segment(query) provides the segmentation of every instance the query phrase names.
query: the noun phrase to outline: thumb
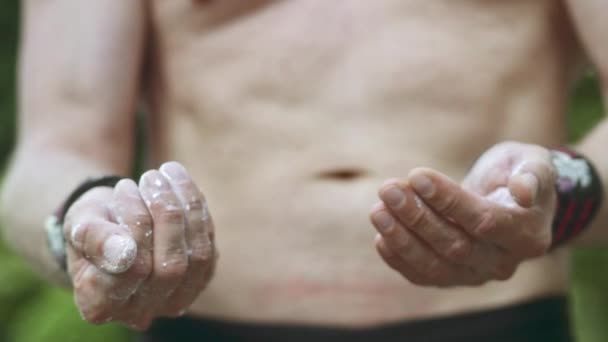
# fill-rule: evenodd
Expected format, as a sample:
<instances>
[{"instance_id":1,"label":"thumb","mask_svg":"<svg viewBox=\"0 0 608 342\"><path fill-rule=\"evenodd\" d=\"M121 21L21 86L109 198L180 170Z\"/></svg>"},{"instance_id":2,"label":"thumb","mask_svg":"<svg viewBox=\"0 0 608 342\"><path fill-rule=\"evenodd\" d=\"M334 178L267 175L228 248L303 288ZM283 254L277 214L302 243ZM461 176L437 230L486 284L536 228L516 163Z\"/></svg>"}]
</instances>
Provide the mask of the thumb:
<instances>
[{"instance_id":1,"label":"thumb","mask_svg":"<svg viewBox=\"0 0 608 342\"><path fill-rule=\"evenodd\" d=\"M85 219L73 225L70 230L70 243L72 247L99 268L111 274L123 273L131 267L137 254L137 246L129 231L115 224L99 219Z\"/></svg>"},{"instance_id":2,"label":"thumb","mask_svg":"<svg viewBox=\"0 0 608 342\"><path fill-rule=\"evenodd\" d=\"M541 205L550 198L554 188L554 171L550 161L525 161L514 169L508 180L508 187L511 194L519 205L526 208L529 208L535 205Z\"/></svg>"},{"instance_id":3,"label":"thumb","mask_svg":"<svg viewBox=\"0 0 608 342\"><path fill-rule=\"evenodd\" d=\"M92 201L86 201L75 203L66 216L66 221L63 226L64 239L68 242L69 247L73 248L76 253L87 259L100 269L111 274L123 273L131 267L137 253L137 244L128 228L109 221L106 215L104 207Z\"/></svg>"},{"instance_id":4,"label":"thumb","mask_svg":"<svg viewBox=\"0 0 608 342\"><path fill-rule=\"evenodd\" d=\"M113 189L105 187L91 189L72 205L68 211L63 226L63 237L68 244L68 248L72 248L77 255L86 259L100 269L110 274L124 273L132 266L137 254L137 245L133 236L127 226L114 223L109 220L109 215L106 203L112 199Z\"/></svg>"}]
</instances>

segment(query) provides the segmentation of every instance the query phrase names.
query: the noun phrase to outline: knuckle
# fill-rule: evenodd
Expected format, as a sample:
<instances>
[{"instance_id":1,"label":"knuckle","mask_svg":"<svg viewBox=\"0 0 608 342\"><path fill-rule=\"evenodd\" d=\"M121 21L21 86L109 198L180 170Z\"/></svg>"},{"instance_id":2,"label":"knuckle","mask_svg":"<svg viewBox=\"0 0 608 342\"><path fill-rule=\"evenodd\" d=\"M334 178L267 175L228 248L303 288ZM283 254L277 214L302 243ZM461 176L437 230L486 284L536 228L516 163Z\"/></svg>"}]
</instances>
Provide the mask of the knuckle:
<instances>
[{"instance_id":1,"label":"knuckle","mask_svg":"<svg viewBox=\"0 0 608 342\"><path fill-rule=\"evenodd\" d=\"M189 197L186 202L186 210L202 211L203 207L204 207L202 198L200 197L202 196L194 195Z\"/></svg>"},{"instance_id":2,"label":"knuckle","mask_svg":"<svg viewBox=\"0 0 608 342\"><path fill-rule=\"evenodd\" d=\"M186 274L188 267L188 262L184 259L185 260L180 259L176 259L171 262L165 262L157 268L155 273L156 277L162 280L171 280L180 279Z\"/></svg>"},{"instance_id":3,"label":"knuckle","mask_svg":"<svg viewBox=\"0 0 608 342\"><path fill-rule=\"evenodd\" d=\"M450 215L454 213L457 207L458 203L457 195L455 193L451 192L446 192L448 193L444 194L442 198L437 200L436 209L440 212L445 214L446 215Z\"/></svg>"},{"instance_id":4,"label":"knuckle","mask_svg":"<svg viewBox=\"0 0 608 342\"><path fill-rule=\"evenodd\" d=\"M141 212L139 212L134 214L135 224L142 227L148 228L152 226L153 224L153 220L151 216L147 213Z\"/></svg>"},{"instance_id":5,"label":"knuckle","mask_svg":"<svg viewBox=\"0 0 608 342\"><path fill-rule=\"evenodd\" d=\"M107 296L109 298L116 301L125 301L132 297L137 291L142 281L134 281L132 280L125 284L121 284L108 293Z\"/></svg>"},{"instance_id":6,"label":"knuckle","mask_svg":"<svg viewBox=\"0 0 608 342\"><path fill-rule=\"evenodd\" d=\"M408 223L412 225L412 228L418 230L422 231L426 229L427 229L427 219L425 211L422 209L416 209L407 219Z\"/></svg>"},{"instance_id":7,"label":"knuckle","mask_svg":"<svg viewBox=\"0 0 608 342\"><path fill-rule=\"evenodd\" d=\"M447 271L446 267L445 267L436 259L435 259L430 262L424 272L424 275L433 281L440 281L446 278L448 272Z\"/></svg>"},{"instance_id":8,"label":"knuckle","mask_svg":"<svg viewBox=\"0 0 608 342\"><path fill-rule=\"evenodd\" d=\"M179 207L175 206L165 206L159 213L159 220L166 223L180 225L178 224L183 224L184 220L184 212Z\"/></svg>"},{"instance_id":9,"label":"knuckle","mask_svg":"<svg viewBox=\"0 0 608 342\"><path fill-rule=\"evenodd\" d=\"M394 238L392 248L397 254L403 257L407 257L408 256L412 246L412 243L410 238L403 235L401 235Z\"/></svg>"},{"instance_id":10,"label":"knuckle","mask_svg":"<svg viewBox=\"0 0 608 342\"><path fill-rule=\"evenodd\" d=\"M214 254L213 248L209 247L204 247L202 248L197 248L193 250L190 256L190 263L192 266L199 267L205 265L207 265L213 260Z\"/></svg>"},{"instance_id":11,"label":"knuckle","mask_svg":"<svg viewBox=\"0 0 608 342\"><path fill-rule=\"evenodd\" d=\"M497 229L496 218L490 211L486 211L481 214L481 216L479 220L473 227L472 233L477 236L482 238L486 238L490 236L495 233Z\"/></svg>"},{"instance_id":12,"label":"knuckle","mask_svg":"<svg viewBox=\"0 0 608 342\"><path fill-rule=\"evenodd\" d=\"M64 236L66 240L71 242L76 248L82 248L87 241L88 233L93 229L95 225L93 221L88 219L77 222L69 222L64 225Z\"/></svg>"},{"instance_id":13,"label":"knuckle","mask_svg":"<svg viewBox=\"0 0 608 342\"><path fill-rule=\"evenodd\" d=\"M152 268L151 261L145 259L151 259L149 258L144 258L140 257L139 260L136 260L129 270L130 274L132 274L135 278L140 279L144 279L148 277L152 272Z\"/></svg>"},{"instance_id":14,"label":"knuckle","mask_svg":"<svg viewBox=\"0 0 608 342\"><path fill-rule=\"evenodd\" d=\"M462 241L458 241L452 244L445 252L445 256L451 260L461 263L466 261L470 257L472 253L472 248L470 243Z\"/></svg>"},{"instance_id":15,"label":"knuckle","mask_svg":"<svg viewBox=\"0 0 608 342\"><path fill-rule=\"evenodd\" d=\"M95 229L96 223L92 220L84 220L77 224L78 225L79 225L77 234L73 234L73 237L77 237L79 241L83 243L87 242L91 232Z\"/></svg>"}]
</instances>

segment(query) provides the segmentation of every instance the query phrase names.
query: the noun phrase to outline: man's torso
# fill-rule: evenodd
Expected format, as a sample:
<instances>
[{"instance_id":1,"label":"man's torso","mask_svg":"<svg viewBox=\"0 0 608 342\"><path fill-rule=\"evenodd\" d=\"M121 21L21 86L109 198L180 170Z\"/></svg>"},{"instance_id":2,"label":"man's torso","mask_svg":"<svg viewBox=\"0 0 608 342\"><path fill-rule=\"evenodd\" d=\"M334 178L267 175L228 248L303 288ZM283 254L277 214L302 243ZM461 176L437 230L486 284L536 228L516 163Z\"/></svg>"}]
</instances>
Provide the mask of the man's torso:
<instances>
[{"instance_id":1,"label":"man's torso","mask_svg":"<svg viewBox=\"0 0 608 342\"><path fill-rule=\"evenodd\" d=\"M191 314L240 320L349 325L365 325L489 307L563 291L566 286L565 254L558 253L523 264L511 280L475 288L440 289L415 287L383 263L373 247L374 230L368 220L368 210L377 199L377 187L388 177L404 177L413 166L430 166L460 180L477 157L492 144L507 139L550 145L564 143L563 106L577 67L576 46L560 1L456 1L440 0L320 1L156 0L150 4L151 42L150 97L154 114L151 144L154 162L171 159L185 163L205 194L216 225L220 257L215 278L192 307Z\"/></svg>"}]
</instances>

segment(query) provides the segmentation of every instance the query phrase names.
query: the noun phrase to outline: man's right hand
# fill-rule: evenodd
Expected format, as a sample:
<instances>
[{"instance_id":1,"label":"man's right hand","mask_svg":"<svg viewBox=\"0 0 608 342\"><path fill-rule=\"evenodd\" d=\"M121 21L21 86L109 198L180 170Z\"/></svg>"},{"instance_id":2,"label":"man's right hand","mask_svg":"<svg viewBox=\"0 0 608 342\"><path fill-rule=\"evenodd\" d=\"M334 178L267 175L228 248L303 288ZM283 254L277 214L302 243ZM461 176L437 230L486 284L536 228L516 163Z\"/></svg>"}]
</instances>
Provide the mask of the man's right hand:
<instances>
[{"instance_id":1,"label":"man's right hand","mask_svg":"<svg viewBox=\"0 0 608 342\"><path fill-rule=\"evenodd\" d=\"M175 317L183 314L209 282L217 257L214 241L214 228L203 196L183 166L175 162L164 163L158 170L151 170L142 175L138 185L130 179L121 180L114 188L98 187L87 192L71 206L66 216L64 227L64 235L67 242L68 270L72 280L76 303L85 320L98 324L113 321L122 323L139 330L147 329L154 318L161 316Z\"/></svg>"}]
</instances>

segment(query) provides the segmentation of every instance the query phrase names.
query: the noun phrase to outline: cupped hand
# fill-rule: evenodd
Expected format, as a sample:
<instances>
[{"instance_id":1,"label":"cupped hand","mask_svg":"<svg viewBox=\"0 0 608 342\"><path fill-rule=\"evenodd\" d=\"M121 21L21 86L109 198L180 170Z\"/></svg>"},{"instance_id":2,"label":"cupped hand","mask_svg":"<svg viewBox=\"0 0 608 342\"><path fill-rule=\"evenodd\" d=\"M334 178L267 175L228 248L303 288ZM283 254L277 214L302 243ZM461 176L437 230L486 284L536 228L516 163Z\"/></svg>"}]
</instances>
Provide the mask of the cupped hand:
<instances>
[{"instance_id":1,"label":"cupped hand","mask_svg":"<svg viewBox=\"0 0 608 342\"><path fill-rule=\"evenodd\" d=\"M461 185L438 171L426 168L418 168L411 171L406 179L389 179L378 190L381 201L372 208L370 217L379 234L376 238L376 249L387 264L415 284L430 286L480 285L488 281L509 279L522 261L545 254L551 245L552 235L551 226L556 205L555 174L549 150L539 146L510 142L505 142L494 146L480 157Z\"/></svg>"}]
</instances>

